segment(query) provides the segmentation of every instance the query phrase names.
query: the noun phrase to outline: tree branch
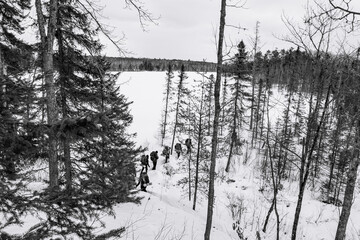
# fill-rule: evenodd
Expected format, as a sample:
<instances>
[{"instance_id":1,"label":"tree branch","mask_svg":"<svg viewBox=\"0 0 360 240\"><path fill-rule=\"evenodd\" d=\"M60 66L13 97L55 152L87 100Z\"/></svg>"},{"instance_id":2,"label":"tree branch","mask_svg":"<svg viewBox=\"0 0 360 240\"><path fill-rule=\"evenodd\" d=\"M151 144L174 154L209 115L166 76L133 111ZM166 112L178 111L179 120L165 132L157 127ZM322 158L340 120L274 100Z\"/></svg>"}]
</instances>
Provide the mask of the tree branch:
<instances>
[{"instance_id":1,"label":"tree branch","mask_svg":"<svg viewBox=\"0 0 360 240\"><path fill-rule=\"evenodd\" d=\"M125 2L130 9L131 7L135 8L138 13L138 15L139 21L144 32L145 30L146 32L146 22L150 22L156 25L158 25L156 21L159 18L156 18L149 13L148 10L143 8L144 3L139 0L125 0Z\"/></svg>"}]
</instances>

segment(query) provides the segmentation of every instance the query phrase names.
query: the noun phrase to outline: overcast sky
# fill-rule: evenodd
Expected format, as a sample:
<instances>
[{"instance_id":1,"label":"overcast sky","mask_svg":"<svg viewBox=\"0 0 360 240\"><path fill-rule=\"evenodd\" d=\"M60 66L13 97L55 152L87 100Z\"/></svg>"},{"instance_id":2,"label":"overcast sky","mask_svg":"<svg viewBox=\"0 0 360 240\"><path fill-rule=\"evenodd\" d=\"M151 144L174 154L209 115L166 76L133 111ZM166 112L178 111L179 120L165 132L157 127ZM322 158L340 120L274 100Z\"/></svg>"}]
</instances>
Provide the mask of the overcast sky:
<instances>
[{"instance_id":1,"label":"overcast sky","mask_svg":"<svg viewBox=\"0 0 360 240\"><path fill-rule=\"evenodd\" d=\"M103 9L104 21L114 27L113 35L119 37L125 34L126 38L123 42L125 48L133 53L127 56L138 57L199 60L216 61L216 53L215 34L218 30L220 7L220 0L155 0L143 1L146 9L155 17L159 17L156 25L149 23L144 32L141 28L136 11L124 8L124 1L116 0L100 1L106 7ZM250 38L254 37L256 21L261 22L259 31L262 51L284 48L288 48L292 45L277 39L274 35L281 36L288 33L281 19L283 13L295 22L301 22L305 12L305 6L308 0L248 0L243 9L228 8L226 21L228 25L240 26L248 30L239 30L232 27L226 27L226 40L228 44L235 43L244 40L247 47L251 48ZM117 49L105 40L107 47L106 52L107 56L119 56Z\"/></svg>"}]
</instances>

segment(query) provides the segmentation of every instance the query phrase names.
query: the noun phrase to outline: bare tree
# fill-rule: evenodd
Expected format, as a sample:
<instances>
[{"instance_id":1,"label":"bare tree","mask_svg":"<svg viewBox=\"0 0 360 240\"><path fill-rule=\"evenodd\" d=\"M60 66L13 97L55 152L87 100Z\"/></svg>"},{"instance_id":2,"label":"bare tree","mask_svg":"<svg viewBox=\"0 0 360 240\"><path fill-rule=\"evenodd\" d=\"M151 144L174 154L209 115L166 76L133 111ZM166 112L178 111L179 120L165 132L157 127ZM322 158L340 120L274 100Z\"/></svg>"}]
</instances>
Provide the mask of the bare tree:
<instances>
[{"instance_id":1,"label":"bare tree","mask_svg":"<svg viewBox=\"0 0 360 240\"><path fill-rule=\"evenodd\" d=\"M258 20L256 23L255 36L254 40L253 57L252 76L251 84L252 86L251 103L251 107L250 126L250 131L253 127L253 116L255 96L255 87L256 77L255 79L256 73L256 68L257 66L256 57L258 49L259 41L259 26L260 22Z\"/></svg>"},{"instance_id":2,"label":"bare tree","mask_svg":"<svg viewBox=\"0 0 360 240\"><path fill-rule=\"evenodd\" d=\"M165 100L165 104L164 115L164 119L162 123L163 128L162 131L162 141L161 145L163 146L164 140L166 136L166 130L167 124L168 126L167 120L169 113L169 103L171 99L172 85L172 79L174 76L171 65L169 62L168 69L168 70L166 74L166 81Z\"/></svg>"},{"instance_id":3,"label":"bare tree","mask_svg":"<svg viewBox=\"0 0 360 240\"><path fill-rule=\"evenodd\" d=\"M316 4L322 11L318 14L315 15L326 15L330 17L334 20L343 22L345 27L347 28L348 32L351 32L355 30L360 26L360 22L359 18L360 14L360 9L356 9L354 6L356 5L354 0L339 0L341 1L328 0L330 7L326 7L322 4L317 1L315 1Z\"/></svg>"},{"instance_id":4,"label":"bare tree","mask_svg":"<svg viewBox=\"0 0 360 240\"><path fill-rule=\"evenodd\" d=\"M345 240L346 230L347 225L350 215L351 208L353 201L354 193L356 182L357 177L358 167L360 163L359 146L360 128L360 121L358 120L356 124L356 134L355 145L352 152L351 160L346 187L344 195L344 199L342 208L338 224L336 233L335 240Z\"/></svg>"},{"instance_id":5,"label":"bare tree","mask_svg":"<svg viewBox=\"0 0 360 240\"><path fill-rule=\"evenodd\" d=\"M268 213L266 217L262 231L266 232L267 225L271 214L273 210L275 211L277 228L277 232L276 239L279 240L280 230L280 219L277 207L277 197L279 189L281 179L280 158L277 165L277 169L275 169L274 162L276 154L275 152L272 152L272 148L270 144L269 134L271 130L270 131L270 126L269 115L268 117L268 126L266 140L267 149L267 153L269 157L270 163L271 178L273 187L273 197L270 208L269 207ZM274 148L273 146L274 151L275 151L277 143L276 139L275 141Z\"/></svg>"},{"instance_id":6,"label":"bare tree","mask_svg":"<svg viewBox=\"0 0 360 240\"><path fill-rule=\"evenodd\" d=\"M202 88L200 102L200 106L198 110L198 119L197 134L196 138L197 142L196 163L195 170L195 180L193 204L193 210L195 210L196 206L199 178L199 166L201 154L201 148L202 148L205 129L204 125L204 117L205 113L203 107L204 109L204 90L205 92L204 83L204 77L202 83Z\"/></svg>"},{"instance_id":7,"label":"bare tree","mask_svg":"<svg viewBox=\"0 0 360 240\"><path fill-rule=\"evenodd\" d=\"M309 8L307 10L307 17L305 17L305 25L297 27L286 18L282 19L292 36L284 38L284 40L290 42L303 49L315 59L314 71L311 73L312 85L312 89L310 93L309 106L307 121L306 134L302 141L303 149L301 154L298 154L300 161L300 175L298 199L293 224L291 239L296 240L296 233L302 206L303 196L311 168L313 163L316 150L321 134L321 130L325 122L325 117L329 106L330 96L332 85L331 79L327 77L324 73L325 66L329 64L326 53L329 51L330 39L330 34L336 29L337 25L334 25L332 19L325 15L319 15L313 18L309 17L315 11Z\"/></svg>"},{"instance_id":8,"label":"bare tree","mask_svg":"<svg viewBox=\"0 0 360 240\"><path fill-rule=\"evenodd\" d=\"M223 57L223 52L224 33L225 27L226 5L226 0L221 0L220 20L218 45L217 52L217 70L215 83L214 94L215 113L214 116L213 127L212 140L211 155L210 162L211 160L210 170L210 174L209 189L208 198L207 219L205 232L204 237L205 240L210 240L210 237L212 225L212 221L214 202L214 189L215 173L216 161L218 138L218 132L220 109L221 111L220 102L220 94L222 69Z\"/></svg>"}]
</instances>

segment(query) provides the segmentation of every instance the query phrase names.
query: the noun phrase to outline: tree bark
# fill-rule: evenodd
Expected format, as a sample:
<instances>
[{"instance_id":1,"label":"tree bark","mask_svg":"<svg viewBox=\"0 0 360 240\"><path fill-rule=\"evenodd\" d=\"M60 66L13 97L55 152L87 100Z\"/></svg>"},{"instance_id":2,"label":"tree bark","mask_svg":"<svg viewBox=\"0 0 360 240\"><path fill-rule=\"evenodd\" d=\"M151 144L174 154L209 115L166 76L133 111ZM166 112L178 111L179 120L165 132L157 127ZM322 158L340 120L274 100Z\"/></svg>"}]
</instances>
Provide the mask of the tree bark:
<instances>
[{"instance_id":1,"label":"tree bark","mask_svg":"<svg viewBox=\"0 0 360 240\"><path fill-rule=\"evenodd\" d=\"M357 174L358 168L360 161L359 157L358 142L356 141L354 146L356 149L354 150L353 157L348 174L348 177L345 191L342 209L339 221L335 238L335 240L343 240L345 239L346 231L347 224L350 216L351 208L353 200L354 192L356 184ZM359 134L360 128L360 121L358 121L358 125L357 138L359 138L360 132Z\"/></svg>"},{"instance_id":2,"label":"tree bark","mask_svg":"<svg viewBox=\"0 0 360 240\"><path fill-rule=\"evenodd\" d=\"M67 98L65 89L66 82L69 77L70 71L70 67L65 58L63 35L62 31L60 29L57 31L58 47L59 56L60 64L59 68L60 82L61 108L62 120L68 119L68 113ZM62 140L63 152L65 171L66 189L71 192L72 184L72 165L71 160L70 139L69 135L66 131ZM59 18L58 20L59 27L61 23Z\"/></svg>"},{"instance_id":3,"label":"tree bark","mask_svg":"<svg viewBox=\"0 0 360 240\"><path fill-rule=\"evenodd\" d=\"M209 91L208 95L209 93L208 110L208 134L210 137L211 133L211 114L212 102L212 98L211 96L213 87L213 83L212 80L214 79L210 79L209 84Z\"/></svg>"},{"instance_id":4,"label":"tree bark","mask_svg":"<svg viewBox=\"0 0 360 240\"><path fill-rule=\"evenodd\" d=\"M343 204L341 213L339 221L335 238L335 240L343 240L345 239L346 229L350 214L353 199L356 182L358 166L359 166L359 160L358 156L354 158L351 165L352 165L349 171L347 183L345 191Z\"/></svg>"},{"instance_id":5,"label":"tree bark","mask_svg":"<svg viewBox=\"0 0 360 240\"><path fill-rule=\"evenodd\" d=\"M189 187L188 185L189 189L189 201L191 201L191 151L189 152L188 163L188 179L189 177L188 181Z\"/></svg>"},{"instance_id":6,"label":"tree bark","mask_svg":"<svg viewBox=\"0 0 360 240\"><path fill-rule=\"evenodd\" d=\"M260 77L259 82L259 86L257 100L256 112L255 121L255 129L253 131L251 143L252 147L253 145L254 139L257 140L258 136L258 130L259 118L259 114L261 107L261 96L263 85L263 81Z\"/></svg>"},{"instance_id":7,"label":"tree bark","mask_svg":"<svg viewBox=\"0 0 360 240\"><path fill-rule=\"evenodd\" d=\"M35 3L36 5L37 19L41 41L42 55L42 62L43 70L45 77L45 81L47 113L47 123L49 127L48 140L49 148L48 152L49 162L49 184L50 188L57 187L58 185L58 178L59 172L58 168L57 151L57 145L56 136L54 131L53 126L56 121L58 116L57 112L56 99L56 94L54 82L53 48L56 28L57 28L57 22L58 0L50 0L50 8L48 21L46 34L46 23L44 15L42 9L42 5L40 0L36 0Z\"/></svg>"},{"instance_id":8,"label":"tree bark","mask_svg":"<svg viewBox=\"0 0 360 240\"><path fill-rule=\"evenodd\" d=\"M226 74L225 74L223 87L222 96L222 104L224 107L226 103L227 91L226 92L227 85L227 81ZM222 114L221 112L222 118L221 116L222 124L220 126L220 135L223 135L223 130L225 119L225 108L222 108Z\"/></svg>"},{"instance_id":9,"label":"tree bark","mask_svg":"<svg viewBox=\"0 0 360 240\"><path fill-rule=\"evenodd\" d=\"M203 131L203 125L202 121L203 117L203 111L204 93L204 87L202 87L202 92L200 108L199 121L198 131L197 142L198 143L197 146L196 163L195 172L195 180L193 205L193 211L194 209L195 211L197 198L198 182L199 169L200 153L201 146Z\"/></svg>"},{"instance_id":10,"label":"tree bark","mask_svg":"<svg viewBox=\"0 0 360 240\"><path fill-rule=\"evenodd\" d=\"M250 107L251 112L250 121L250 130L252 130L253 126L253 113L254 109L255 85L256 66L256 55L257 51L258 39L259 21L257 21L256 24L256 28L254 46L254 56L252 70L252 79L251 83L252 87L251 104L251 109Z\"/></svg>"},{"instance_id":11,"label":"tree bark","mask_svg":"<svg viewBox=\"0 0 360 240\"><path fill-rule=\"evenodd\" d=\"M199 165L200 156L200 152L202 133L201 135L202 129L202 118L200 118L199 128L198 139L197 152L196 161L195 176L194 191L193 206L193 210L195 210L196 206L197 197L198 185Z\"/></svg>"},{"instance_id":12,"label":"tree bark","mask_svg":"<svg viewBox=\"0 0 360 240\"><path fill-rule=\"evenodd\" d=\"M163 146L164 141L166 134L167 119L168 113L168 108L170 93L172 73L172 68L170 64L168 66L167 82L166 85L166 95L165 106L164 117L163 128L162 139L162 143L161 145Z\"/></svg>"},{"instance_id":13,"label":"tree bark","mask_svg":"<svg viewBox=\"0 0 360 240\"><path fill-rule=\"evenodd\" d=\"M216 161L218 138L218 130L220 110L221 111L219 97L220 99L220 93L221 81L222 69L223 53L222 55L224 36L225 23L226 9L226 0L221 0L220 22L219 31L219 37L217 57L217 72L215 84L214 94L215 112L213 126L212 142L210 163L210 170L209 189L208 198L207 219L205 232L204 237L205 240L210 240L210 236L211 232L213 211L214 199L214 189L215 173Z\"/></svg>"}]
</instances>

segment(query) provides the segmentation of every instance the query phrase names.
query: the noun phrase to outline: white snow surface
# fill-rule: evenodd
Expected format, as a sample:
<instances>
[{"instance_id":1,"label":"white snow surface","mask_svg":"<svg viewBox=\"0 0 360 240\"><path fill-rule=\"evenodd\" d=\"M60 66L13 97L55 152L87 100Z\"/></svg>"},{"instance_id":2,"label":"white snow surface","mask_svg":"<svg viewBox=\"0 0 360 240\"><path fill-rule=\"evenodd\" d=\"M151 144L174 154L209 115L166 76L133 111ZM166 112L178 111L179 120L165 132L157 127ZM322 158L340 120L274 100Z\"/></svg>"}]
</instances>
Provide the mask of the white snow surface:
<instances>
[{"instance_id":1,"label":"white snow surface","mask_svg":"<svg viewBox=\"0 0 360 240\"><path fill-rule=\"evenodd\" d=\"M196 210L192 210L192 202L188 198L187 191L178 185L177 181L183 177L187 176L187 172L180 169L180 165L187 161L187 154L178 158L173 154L168 164L164 164L164 159L161 155L156 170L149 170L151 185L147 187L148 192L138 192L139 196L144 197L139 205L131 203L119 204L115 206L116 217L104 215L102 219L106 224L106 229L99 229L99 234L125 225L126 231L120 239L133 240L169 240L176 239L191 240L204 239L207 210L207 197L203 194L199 195ZM211 239L217 240L230 239L240 239L233 229L234 221L231 216L230 203L243 206L240 223L244 236L249 240L256 239L256 231L260 232L262 240L267 239L276 239L276 228L275 213L272 214L265 234L261 231L266 215L271 203L272 193L269 187L262 193L258 190L263 184L258 170L260 157L256 151L251 151L248 163L243 165L243 156L238 156L235 160L230 173L224 173L226 159L217 159L217 171L223 180L217 180L215 188L215 200ZM154 150L161 152L160 139L160 121L164 105L163 96L165 81L165 72L122 72L119 77L120 92L133 102L131 109L134 120L128 132L137 133L135 140L137 144L148 148L147 154ZM329 240L334 238L341 208L326 204L317 200L318 193L308 186L304 198L297 235L297 239L316 240ZM281 222L281 230L280 239L290 239L298 192L298 182L290 183L285 182L283 190L278 195L278 206ZM357 187L350 218L347 228L347 240L360 240L360 208L359 187ZM285 102L281 92L274 90L273 95L274 102ZM21 228L14 226L7 231L14 233L25 232L27 223ZM198 73L187 72L188 81L202 78ZM272 116L272 120L275 120L275 115L281 114L281 107L275 107L275 111ZM171 167L175 171L170 175L165 174ZM227 184L228 178L235 181ZM33 217L27 219L34 223ZM176 71L174 81L178 78ZM170 145L169 141L165 142Z\"/></svg>"},{"instance_id":2,"label":"white snow surface","mask_svg":"<svg viewBox=\"0 0 360 240\"><path fill-rule=\"evenodd\" d=\"M171 176L165 175L164 160L160 155L157 171L149 170L149 177L152 184L147 188L149 192L140 192L139 195L144 197L141 205L129 204L120 204L116 208L118 218L107 220L109 228L123 226L128 226L127 231L122 239L203 239L205 230L207 210L207 199L203 194L198 201L196 211L192 210L192 203L188 198L187 192L177 185L177 180L187 175L184 171L179 170L179 166L187 161L187 156L182 156L178 159L173 155L170 159L170 164L175 170L175 174ZM242 198L244 209L240 224L244 234L249 240L256 239L256 231L260 232L262 239L276 239L276 224L274 212L271 216L266 234L261 231L268 210L270 206L272 194L271 189L262 193L258 191L262 183L258 169L258 151L252 151L247 165L242 164L243 156L239 156L230 173L226 175L224 171L226 159L217 159L217 172L226 179L232 179L236 182L216 181L215 192L216 197L215 201L211 239L219 240L224 239L239 239L233 228L233 221L230 209L230 199ZM119 78L119 83L123 83L120 91L127 96L129 100L134 102L131 107L134 121L130 131L137 132L136 142L141 145L149 148L148 154L155 149L161 152L159 136L161 116L164 106L164 100L165 72L123 72ZM326 239L334 239L341 208L318 201L318 189L312 190L308 187L305 194L297 233L298 239L315 240ZM281 230L280 239L290 239L298 192L298 186L297 181L291 184L285 183L284 188L279 194L278 206L281 222ZM352 240L360 239L360 209L359 188L358 186L347 229L347 239ZM275 121L280 116L286 100L283 92L273 88L272 102L275 106L271 115L271 121ZM188 82L202 78L198 73L187 72ZM173 80L177 80L179 74L175 72ZM235 199L231 203L237 203Z\"/></svg>"}]
</instances>

